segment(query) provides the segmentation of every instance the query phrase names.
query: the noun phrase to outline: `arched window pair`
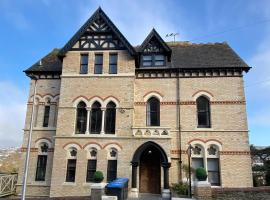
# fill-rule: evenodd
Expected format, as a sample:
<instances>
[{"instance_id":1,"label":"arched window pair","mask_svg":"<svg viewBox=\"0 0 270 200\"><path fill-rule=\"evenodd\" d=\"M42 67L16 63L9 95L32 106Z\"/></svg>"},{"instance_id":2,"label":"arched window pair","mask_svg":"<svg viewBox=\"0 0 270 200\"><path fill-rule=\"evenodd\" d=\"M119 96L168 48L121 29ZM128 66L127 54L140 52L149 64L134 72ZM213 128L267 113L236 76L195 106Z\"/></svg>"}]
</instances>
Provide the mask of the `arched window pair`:
<instances>
[{"instance_id":1,"label":"arched window pair","mask_svg":"<svg viewBox=\"0 0 270 200\"><path fill-rule=\"evenodd\" d=\"M214 186L219 186L220 184L220 167L219 162L220 164L219 157L219 150L218 146L214 145L210 145L206 148L199 144L197 144L192 146L192 155L191 153L192 159L192 168L195 170L200 167L206 168L208 176L208 181ZM195 179L195 177L193 173L193 182Z\"/></svg>"},{"instance_id":2,"label":"arched window pair","mask_svg":"<svg viewBox=\"0 0 270 200\"><path fill-rule=\"evenodd\" d=\"M204 96L200 96L196 101L197 107L197 112L198 128L209 128L211 127L210 116L210 104L209 100L205 97Z\"/></svg>"},{"instance_id":3,"label":"arched window pair","mask_svg":"<svg viewBox=\"0 0 270 200\"><path fill-rule=\"evenodd\" d=\"M148 126L160 126L160 101L155 97L151 97L147 102L146 113L147 120L146 118L147 127Z\"/></svg>"},{"instance_id":4,"label":"arched window pair","mask_svg":"<svg viewBox=\"0 0 270 200\"><path fill-rule=\"evenodd\" d=\"M99 134L103 131L102 129L104 126L104 130L106 134L114 134L115 132L116 112L116 104L112 101L107 104L105 112L102 111L100 103L96 101L96 102L93 103L89 117L90 117L89 122L89 129L91 134ZM79 134L84 134L87 130L87 120L88 116L87 112L86 105L84 102L80 102L77 107L76 133ZM103 121L103 114L105 114L105 121Z\"/></svg>"}]
</instances>

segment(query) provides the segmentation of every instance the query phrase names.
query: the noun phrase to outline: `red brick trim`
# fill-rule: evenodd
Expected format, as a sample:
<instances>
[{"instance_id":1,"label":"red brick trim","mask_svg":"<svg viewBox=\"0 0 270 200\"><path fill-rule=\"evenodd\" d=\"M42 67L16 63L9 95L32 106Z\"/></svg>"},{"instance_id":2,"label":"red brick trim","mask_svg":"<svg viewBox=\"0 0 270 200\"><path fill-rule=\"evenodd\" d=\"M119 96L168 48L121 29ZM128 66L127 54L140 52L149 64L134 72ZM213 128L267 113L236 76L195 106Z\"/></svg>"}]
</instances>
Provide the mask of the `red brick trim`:
<instances>
[{"instance_id":1,"label":"red brick trim","mask_svg":"<svg viewBox=\"0 0 270 200\"><path fill-rule=\"evenodd\" d=\"M250 151L220 151L220 155L250 155Z\"/></svg>"},{"instance_id":2,"label":"red brick trim","mask_svg":"<svg viewBox=\"0 0 270 200\"><path fill-rule=\"evenodd\" d=\"M85 147L91 144L95 144L98 145L102 150L102 145L98 144L100 143L94 142L90 142L86 143L83 147L84 150L85 148Z\"/></svg>"},{"instance_id":3,"label":"red brick trim","mask_svg":"<svg viewBox=\"0 0 270 200\"><path fill-rule=\"evenodd\" d=\"M152 93L156 93L160 95L162 97L164 97L164 95L157 91L150 91L146 93L143 97L143 98L147 96L148 94Z\"/></svg>"},{"instance_id":4,"label":"red brick trim","mask_svg":"<svg viewBox=\"0 0 270 200\"><path fill-rule=\"evenodd\" d=\"M213 97L215 96L210 92L206 90L200 90L196 92L191 96L193 97L197 94L201 92L204 92L208 94Z\"/></svg>"},{"instance_id":5,"label":"red brick trim","mask_svg":"<svg viewBox=\"0 0 270 200\"><path fill-rule=\"evenodd\" d=\"M250 152L248 151L220 151L220 155L250 155ZM178 150L171 150L171 154L179 154L180 152L179 148ZM187 151L185 150L181 150L181 154L187 154Z\"/></svg>"},{"instance_id":6,"label":"red brick trim","mask_svg":"<svg viewBox=\"0 0 270 200\"><path fill-rule=\"evenodd\" d=\"M204 143L206 143L210 141L213 141L218 142L221 146L222 144L222 142L216 139L209 139L205 140L197 138L191 140L187 143L189 144L194 141L200 141Z\"/></svg>"},{"instance_id":7,"label":"red brick trim","mask_svg":"<svg viewBox=\"0 0 270 200\"><path fill-rule=\"evenodd\" d=\"M244 101L210 101L210 104L213 105L244 105L247 103ZM182 101L181 100L180 105L196 105L196 102L194 101ZM165 102L160 102L161 105L177 105L177 102L172 101L169 101ZM146 105L146 102L134 102L135 105L142 106Z\"/></svg>"},{"instance_id":8,"label":"red brick trim","mask_svg":"<svg viewBox=\"0 0 270 200\"><path fill-rule=\"evenodd\" d=\"M38 152L38 148L30 148L30 152ZM27 150L27 148L25 147L21 147L20 150L22 152L26 152Z\"/></svg>"},{"instance_id":9,"label":"red brick trim","mask_svg":"<svg viewBox=\"0 0 270 200\"><path fill-rule=\"evenodd\" d=\"M64 146L63 144L63 149L67 146L71 144L75 144L78 145L82 150L82 147L79 143L75 142L70 142L66 143Z\"/></svg>"},{"instance_id":10,"label":"red brick trim","mask_svg":"<svg viewBox=\"0 0 270 200\"><path fill-rule=\"evenodd\" d=\"M120 102L118 98L112 95L110 95L106 97L102 100L105 100L111 97L115 99L119 102Z\"/></svg>"},{"instance_id":11,"label":"red brick trim","mask_svg":"<svg viewBox=\"0 0 270 200\"><path fill-rule=\"evenodd\" d=\"M50 139L46 137L41 137L43 138L39 138L36 140L35 141L36 144L39 140L43 139L47 140L51 143L52 143L51 139Z\"/></svg>"},{"instance_id":12,"label":"red brick trim","mask_svg":"<svg viewBox=\"0 0 270 200\"><path fill-rule=\"evenodd\" d=\"M107 146L112 144L116 145L122 149L123 149L121 145L119 143L115 142L110 142L112 143L108 143L103 146L103 149L107 147Z\"/></svg>"},{"instance_id":13,"label":"red brick trim","mask_svg":"<svg viewBox=\"0 0 270 200\"><path fill-rule=\"evenodd\" d=\"M49 97L55 98L55 97L60 95L61 94L52 95L51 93L47 93L43 95L38 93L36 93L36 96L40 96L42 98L46 96L51 96ZM30 98L31 99L34 95L31 95Z\"/></svg>"},{"instance_id":14,"label":"red brick trim","mask_svg":"<svg viewBox=\"0 0 270 200\"><path fill-rule=\"evenodd\" d=\"M89 101L87 97L82 95L81 95L77 97L72 100L72 102L76 102L75 101L80 98L84 98L85 100Z\"/></svg>"}]
</instances>

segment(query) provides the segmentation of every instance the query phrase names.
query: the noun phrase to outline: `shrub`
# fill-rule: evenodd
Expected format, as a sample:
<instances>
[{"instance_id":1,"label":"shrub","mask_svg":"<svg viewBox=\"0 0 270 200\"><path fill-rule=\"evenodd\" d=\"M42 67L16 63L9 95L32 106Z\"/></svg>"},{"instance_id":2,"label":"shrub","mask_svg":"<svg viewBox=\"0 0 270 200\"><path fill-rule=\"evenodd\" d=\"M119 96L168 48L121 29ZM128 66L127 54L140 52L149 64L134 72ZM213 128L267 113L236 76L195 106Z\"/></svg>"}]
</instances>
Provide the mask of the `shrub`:
<instances>
[{"instance_id":1,"label":"shrub","mask_svg":"<svg viewBox=\"0 0 270 200\"><path fill-rule=\"evenodd\" d=\"M270 186L270 171L267 171L265 176L266 186Z\"/></svg>"},{"instance_id":2,"label":"shrub","mask_svg":"<svg viewBox=\"0 0 270 200\"><path fill-rule=\"evenodd\" d=\"M187 195L188 193L189 185L186 183L185 183L179 182L181 183L173 184L173 185L172 189L179 195Z\"/></svg>"},{"instance_id":3,"label":"shrub","mask_svg":"<svg viewBox=\"0 0 270 200\"><path fill-rule=\"evenodd\" d=\"M196 171L196 176L199 181L205 181L207 178L207 174L205 169L201 167L199 168L197 168Z\"/></svg>"},{"instance_id":4,"label":"shrub","mask_svg":"<svg viewBox=\"0 0 270 200\"><path fill-rule=\"evenodd\" d=\"M96 171L94 174L94 181L97 183L99 183L103 181L104 177L102 172L100 171Z\"/></svg>"}]
</instances>

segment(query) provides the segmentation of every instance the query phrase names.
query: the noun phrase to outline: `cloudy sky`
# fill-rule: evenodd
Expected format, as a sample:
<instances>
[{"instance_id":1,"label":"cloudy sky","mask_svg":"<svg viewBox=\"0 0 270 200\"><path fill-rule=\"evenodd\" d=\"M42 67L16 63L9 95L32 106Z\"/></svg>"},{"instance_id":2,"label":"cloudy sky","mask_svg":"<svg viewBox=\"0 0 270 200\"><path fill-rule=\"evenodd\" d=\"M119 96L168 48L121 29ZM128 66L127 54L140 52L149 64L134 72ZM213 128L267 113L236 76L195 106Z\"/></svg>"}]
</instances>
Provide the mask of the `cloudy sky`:
<instances>
[{"instance_id":1,"label":"cloudy sky","mask_svg":"<svg viewBox=\"0 0 270 200\"><path fill-rule=\"evenodd\" d=\"M253 67L245 77L245 86L250 136L250 143L257 145L270 145L270 139L270 19L270 1L265 0L228 0L224 1L210 0L203 1L191 0L116 0L106 0L102 1L94 0L11 0L0 0L0 45L0 67L1 71L0 86L0 147L20 146L24 121L29 84L29 80L22 71L37 61L54 48L63 46L100 5L103 9L120 30L133 45L140 44L153 27L167 40L164 36L168 33L179 33L178 41L191 41L195 43L220 42L226 41L249 65Z\"/></svg>"}]
</instances>

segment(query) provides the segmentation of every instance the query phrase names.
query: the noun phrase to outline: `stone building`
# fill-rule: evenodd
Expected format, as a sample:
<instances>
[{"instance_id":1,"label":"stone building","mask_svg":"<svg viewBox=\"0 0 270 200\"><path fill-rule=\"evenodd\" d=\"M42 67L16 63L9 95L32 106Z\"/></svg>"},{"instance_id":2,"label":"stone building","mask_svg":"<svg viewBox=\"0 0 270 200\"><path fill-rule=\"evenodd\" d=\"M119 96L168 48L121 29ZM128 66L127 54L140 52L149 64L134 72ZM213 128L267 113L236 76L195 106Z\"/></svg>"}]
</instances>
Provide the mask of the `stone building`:
<instances>
[{"instance_id":1,"label":"stone building","mask_svg":"<svg viewBox=\"0 0 270 200\"><path fill-rule=\"evenodd\" d=\"M208 181L215 187L252 187L251 166L243 76L250 68L230 47L227 43L196 44L188 42L180 42L166 43L154 29L150 33L140 46L133 47L103 11L99 8L66 44L62 49L55 49L24 72L31 78L29 96L22 148L22 156L17 191L20 192L22 184L22 177L32 110L33 106L33 126L27 194L33 196L80 196L89 195L94 173L97 169L104 173L105 181L110 181L118 177L129 177L130 196L140 193L166 193L171 185L185 179L185 174L181 167L187 164L187 148L192 145L191 159L193 168L204 167L208 173ZM36 82L36 96L33 98L35 84Z\"/></svg>"}]
</instances>

